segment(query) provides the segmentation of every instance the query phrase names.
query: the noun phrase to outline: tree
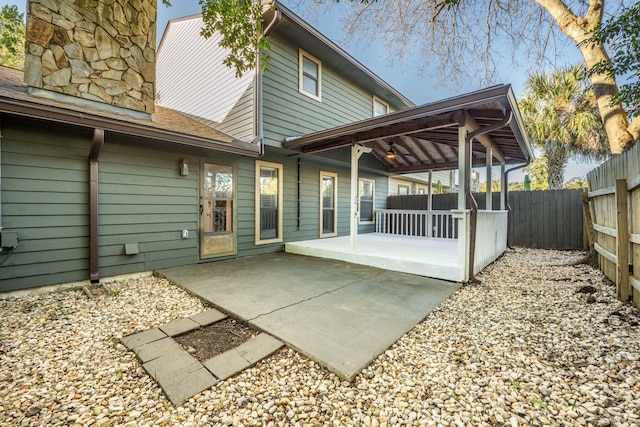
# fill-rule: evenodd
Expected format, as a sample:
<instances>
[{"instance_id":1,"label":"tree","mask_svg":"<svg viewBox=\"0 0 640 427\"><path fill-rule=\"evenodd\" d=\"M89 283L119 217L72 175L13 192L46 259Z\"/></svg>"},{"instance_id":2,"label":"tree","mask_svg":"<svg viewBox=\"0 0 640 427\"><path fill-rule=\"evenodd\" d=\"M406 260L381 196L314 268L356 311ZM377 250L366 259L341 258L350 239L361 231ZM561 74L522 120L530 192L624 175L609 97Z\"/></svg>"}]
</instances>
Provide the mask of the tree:
<instances>
[{"instance_id":1,"label":"tree","mask_svg":"<svg viewBox=\"0 0 640 427\"><path fill-rule=\"evenodd\" d=\"M563 48L571 44L577 46L588 69L609 58L605 44L598 41L589 42L596 28L602 23L605 12L605 0L496 0L489 2L482 0L358 0L352 0L352 8L346 20L348 34L356 34L364 40L383 41L399 60L408 52L419 52L429 62L437 61L442 79L460 81L478 76L478 66L485 69L485 83L495 79L496 62L494 58L509 56L515 63L517 55L523 55L533 64L544 64L543 58L550 58L553 64ZM203 4L204 34L211 30L220 30L224 44L233 48L228 64L234 64L239 74L255 66L256 59L267 42L261 31L261 24L255 5L251 0L201 0ZM634 117L631 122L621 105L612 103L612 98L618 95L619 91L615 76L595 71L590 77L599 111L605 126L612 152L617 154L640 138L640 116ZM624 4L616 3L608 13L618 13ZM240 17L245 17L246 25L239 23Z\"/></svg>"},{"instance_id":2,"label":"tree","mask_svg":"<svg viewBox=\"0 0 640 427\"><path fill-rule=\"evenodd\" d=\"M593 92L585 77L584 66L571 66L548 74L534 73L529 76L526 91L520 102L520 107L527 132L532 139L533 144L542 152L548 176L548 189L563 189L564 175L567 161L574 156L587 160L604 158L608 154L602 122L597 114Z\"/></svg>"},{"instance_id":3,"label":"tree","mask_svg":"<svg viewBox=\"0 0 640 427\"><path fill-rule=\"evenodd\" d=\"M612 18L605 23L598 26L589 42L603 44L608 43L613 47L614 55L612 59L603 59L589 70L590 75L597 73L605 74L614 78L618 77L625 78L629 83L620 85L620 93L612 97L612 103L625 107L630 117L636 117L640 112L640 2L636 2L636 4L626 9L616 18Z\"/></svg>"},{"instance_id":4,"label":"tree","mask_svg":"<svg viewBox=\"0 0 640 427\"><path fill-rule=\"evenodd\" d=\"M566 182L565 187L565 188L570 189L587 189L588 187L588 182L585 177L575 177Z\"/></svg>"},{"instance_id":5,"label":"tree","mask_svg":"<svg viewBox=\"0 0 640 427\"><path fill-rule=\"evenodd\" d=\"M14 5L4 5L0 10L0 65L21 69L24 67L24 50L25 34L24 15L18 12L18 7Z\"/></svg>"},{"instance_id":6,"label":"tree","mask_svg":"<svg viewBox=\"0 0 640 427\"><path fill-rule=\"evenodd\" d=\"M549 190L549 182L546 162L544 158L537 157L527 166L523 170L528 174L531 179L530 190Z\"/></svg>"}]
</instances>

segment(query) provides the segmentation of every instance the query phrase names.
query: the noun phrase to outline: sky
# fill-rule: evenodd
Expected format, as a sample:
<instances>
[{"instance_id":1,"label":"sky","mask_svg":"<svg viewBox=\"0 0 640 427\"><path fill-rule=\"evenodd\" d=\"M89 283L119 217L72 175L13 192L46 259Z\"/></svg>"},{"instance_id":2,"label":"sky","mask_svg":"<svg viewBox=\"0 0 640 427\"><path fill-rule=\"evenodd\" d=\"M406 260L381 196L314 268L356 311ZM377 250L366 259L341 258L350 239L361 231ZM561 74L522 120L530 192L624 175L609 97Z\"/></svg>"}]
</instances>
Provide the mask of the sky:
<instances>
[{"instance_id":1,"label":"sky","mask_svg":"<svg viewBox=\"0 0 640 427\"><path fill-rule=\"evenodd\" d=\"M282 0L282 3L343 48L351 55L417 105L427 103L483 88L478 81L469 80L459 87L449 87L439 84L429 76L429 68L422 73L418 71L424 60L420 55L409 55L403 65L392 65L389 59L390 54L381 44L371 43L365 44L356 40L345 42L343 32L339 22L328 14L310 9L311 0ZM201 8L197 0L172 0L172 7L166 7L158 0L157 33L159 42L167 22L172 19L200 13ZM523 67L515 67L509 62L498 66L496 83L511 84L517 98L524 92L527 75L527 69ZM590 163L579 163L571 161L565 175L565 181L575 177L582 177L597 165ZM17 4L20 10L24 12L26 0L11 1L1 0L0 5ZM567 52L570 61L581 60L576 52ZM514 174L510 180L522 181L523 174ZM481 180L484 180L484 168L480 168Z\"/></svg>"}]
</instances>

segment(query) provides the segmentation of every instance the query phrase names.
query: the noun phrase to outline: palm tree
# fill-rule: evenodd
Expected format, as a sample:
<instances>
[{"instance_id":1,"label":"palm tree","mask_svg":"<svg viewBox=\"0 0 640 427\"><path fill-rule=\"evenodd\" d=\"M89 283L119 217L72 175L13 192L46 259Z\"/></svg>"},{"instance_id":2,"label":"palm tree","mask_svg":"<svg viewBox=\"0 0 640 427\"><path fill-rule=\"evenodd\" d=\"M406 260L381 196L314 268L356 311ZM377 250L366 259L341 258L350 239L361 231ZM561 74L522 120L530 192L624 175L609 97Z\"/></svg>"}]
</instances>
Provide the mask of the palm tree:
<instances>
[{"instance_id":1,"label":"palm tree","mask_svg":"<svg viewBox=\"0 0 640 427\"><path fill-rule=\"evenodd\" d=\"M534 145L541 151L547 167L549 189L559 189L563 187L564 175L567 161L572 157L587 161L604 159L610 154L603 125L598 112L593 90L586 78L585 67L575 65L546 74L538 73L531 74L528 79L525 94L520 103L520 107L527 131Z\"/></svg>"}]
</instances>

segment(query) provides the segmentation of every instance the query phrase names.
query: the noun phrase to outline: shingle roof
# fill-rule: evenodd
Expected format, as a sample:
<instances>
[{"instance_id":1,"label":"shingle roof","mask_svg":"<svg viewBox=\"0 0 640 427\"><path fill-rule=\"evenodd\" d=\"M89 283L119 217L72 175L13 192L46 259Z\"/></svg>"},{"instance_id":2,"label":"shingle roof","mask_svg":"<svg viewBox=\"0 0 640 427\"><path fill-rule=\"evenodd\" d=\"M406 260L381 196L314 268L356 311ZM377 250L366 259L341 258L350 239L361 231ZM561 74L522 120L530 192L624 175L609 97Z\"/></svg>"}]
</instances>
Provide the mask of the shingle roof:
<instances>
[{"instance_id":1,"label":"shingle roof","mask_svg":"<svg viewBox=\"0 0 640 427\"><path fill-rule=\"evenodd\" d=\"M240 141L214 128L187 117L171 109L156 106L156 111L149 120L104 110L93 107L81 106L29 94L27 85L23 81L23 71L0 66L0 113L5 113L92 128L100 128L107 131L159 140L188 146L255 156L259 155L259 147L251 143Z\"/></svg>"}]
</instances>

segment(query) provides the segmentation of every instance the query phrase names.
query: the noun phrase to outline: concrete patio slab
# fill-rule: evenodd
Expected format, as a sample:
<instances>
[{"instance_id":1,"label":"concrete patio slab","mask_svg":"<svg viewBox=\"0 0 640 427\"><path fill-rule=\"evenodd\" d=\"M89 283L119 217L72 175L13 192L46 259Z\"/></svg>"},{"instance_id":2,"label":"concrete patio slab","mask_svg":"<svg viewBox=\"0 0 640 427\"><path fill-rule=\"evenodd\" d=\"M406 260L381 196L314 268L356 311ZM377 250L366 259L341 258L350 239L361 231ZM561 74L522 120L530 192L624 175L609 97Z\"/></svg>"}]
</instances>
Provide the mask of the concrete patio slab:
<instances>
[{"instance_id":1,"label":"concrete patio slab","mask_svg":"<svg viewBox=\"0 0 640 427\"><path fill-rule=\"evenodd\" d=\"M276 253L240 259L174 268L158 271L164 276L223 310L276 337L346 379L351 379L375 358L406 332L427 316L440 302L452 294L459 287L455 283L334 260L310 257L286 253Z\"/></svg>"},{"instance_id":2,"label":"concrete patio slab","mask_svg":"<svg viewBox=\"0 0 640 427\"><path fill-rule=\"evenodd\" d=\"M204 362L203 365L218 378L222 380L226 379L245 369L276 351L285 344L265 333L261 333L237 347L231 350L216 356Z\"/></svg>"}]
</instances>

